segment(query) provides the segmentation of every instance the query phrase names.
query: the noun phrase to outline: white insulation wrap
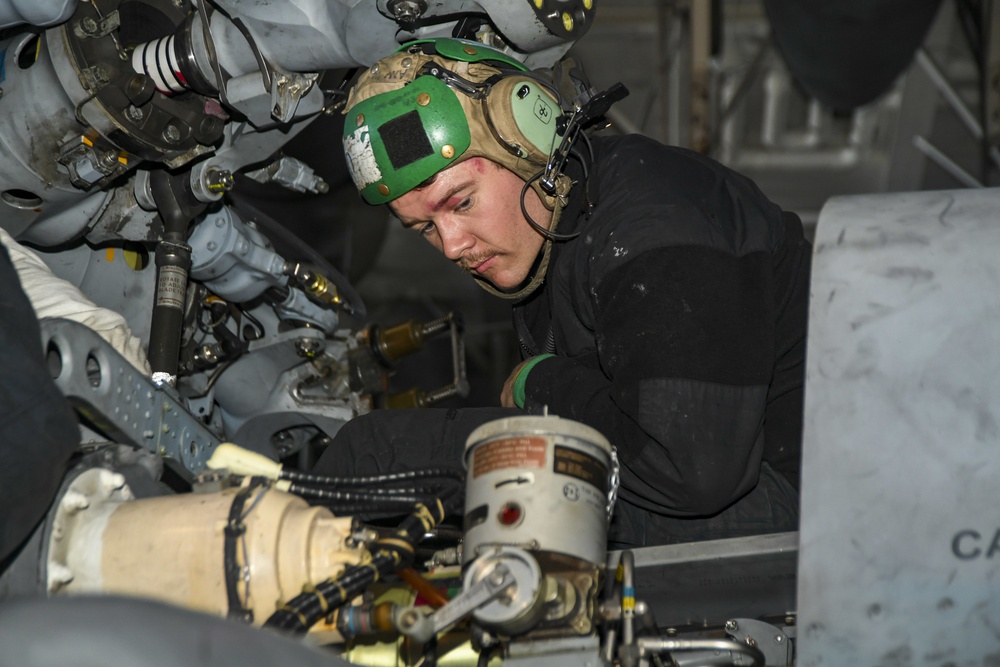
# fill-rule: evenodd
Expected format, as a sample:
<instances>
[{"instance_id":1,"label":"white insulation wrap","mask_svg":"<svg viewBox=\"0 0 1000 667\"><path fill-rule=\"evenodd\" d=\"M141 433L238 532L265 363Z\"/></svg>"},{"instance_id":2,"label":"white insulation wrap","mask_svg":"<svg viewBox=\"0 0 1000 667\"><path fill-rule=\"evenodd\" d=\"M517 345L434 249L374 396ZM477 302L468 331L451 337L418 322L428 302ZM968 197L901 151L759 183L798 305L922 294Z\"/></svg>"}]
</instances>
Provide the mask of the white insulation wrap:
<instances>
[{"instance_id":1,"label":"white insulation wrap","mask_svg":"<svg viewBox=\"0 0 1000 667\"><path fill-rule=\"evenodd\" d=\"M41 27L56 25L65 21L72 15L78 4L77 0L0 0L0 28L5 28L23 24Z\"/></svg>"},{"instance_id":2,"label":"white insulation wrap","mask_svg":"<svg viewBox=\"0 0 1000 667\"><path fill-rule=\"evenodd\" d=\"M133 335L125 319L121 314L96 305L74 285L54 275L50 268L32 251L16 242L6 231L0 228L0 242L7 249L22 286L38 318L63 318L78 322L94 330L140 371L148 374L150 370L146 356L139 339Z\"/></svg>"},{"instance_id":3,"label":"white insulation wrap","mask_svg":"<svg viewBox=\"0 0 1000 667\"><path fill-rule=\"evenodd\" d=\"M997 512L997 484L1000 468L1000 188L832 198L822 211L815 241L807 361L798 600L798 667L858 664L992 664L1000 660L1000 519Z\"/></svg>"}]
</instances>

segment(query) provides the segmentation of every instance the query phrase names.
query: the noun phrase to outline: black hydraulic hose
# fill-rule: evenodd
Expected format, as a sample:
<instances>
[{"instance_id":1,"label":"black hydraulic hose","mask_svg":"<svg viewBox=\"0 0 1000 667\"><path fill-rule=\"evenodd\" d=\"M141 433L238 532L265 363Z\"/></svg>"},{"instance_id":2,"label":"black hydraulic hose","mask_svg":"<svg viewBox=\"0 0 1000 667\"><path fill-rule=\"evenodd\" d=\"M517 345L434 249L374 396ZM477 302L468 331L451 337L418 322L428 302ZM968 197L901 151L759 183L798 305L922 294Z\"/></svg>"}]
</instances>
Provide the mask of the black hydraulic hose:
<instances>
[{"instance_id":1,"label":"black hydraulic hose","mask_svg":"<svg viewBox=\"0 0 1000 667\"><path fill-rule=\"evenodd\" d=\"M359 487L389 484L419 480L434 479L449 479L457 481L464 481L464 473L458 468L431 468L393 473L364 477L331 477L283 469L280 478L286 480L314 486Z\"/></svg>"},{"instance_id":2,"label":"black hydraulic hose","mask_svg":"<svg viewBox=\"0 0 1000 667\"><path fill-rule=\"evenodd\" d=\"M454 496L448 499L439 499L429 504L417 503L412 513L404 519L396 531L390 536L380 538L373 547L371 561L347 568L340 577L328 579L301 594L279 608L267 621L264 626L302 635L319 620L347 603L380 578L400 567L408 566L413 558L416 546L432 528L442 521L450 509Z\"/></svg>"},{"instance_id":3,"label":"black hydraulic hose","mask_svg":"<svg viewBox=\"0 0 1000 667\"><path fill-rule=\"evenodd\" d=\"M411 502L415 502L420 498L425 498L435 496L446 490L449 486L443 484L416 486L383 488L373 487L363 487L350 491L323 487L319 487L297 484L290 485L290 492L300 495L319 498L339 499L365 496L380 499L398 499L404 496L415 496Z\"/></svg>"},{"instance_id":4,"label":"black hydraulic hose","mask_svg":"<svg viewBox=\"0 0 1000 667\"><path fill-rule=\"evenodd\" d=\"M408 507L425 499L415 495L388 495L366 492L349 492L310 488L292 485L289 491L298 495L325 500L359 503L370 502L393 502Z\"/></svg>"}]
</instances>

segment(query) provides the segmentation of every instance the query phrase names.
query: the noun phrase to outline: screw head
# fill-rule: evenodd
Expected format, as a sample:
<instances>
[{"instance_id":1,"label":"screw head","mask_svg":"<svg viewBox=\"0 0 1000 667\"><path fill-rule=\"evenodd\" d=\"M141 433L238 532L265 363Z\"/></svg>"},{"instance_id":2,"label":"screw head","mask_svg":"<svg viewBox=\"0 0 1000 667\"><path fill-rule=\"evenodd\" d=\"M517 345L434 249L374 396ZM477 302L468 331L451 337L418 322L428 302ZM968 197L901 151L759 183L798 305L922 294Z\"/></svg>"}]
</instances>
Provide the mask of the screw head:
<instances>
[{"instance_id":1,"label":"screw head","mask_svg":"<svg viewBox=\"0 0 1000 667\"><path fill-rule=\"evenodd\" d=\"M179 128L172 124L165 127L162 133L162 138L169 143L178 143L181 138L181 134Z\"/></svg>"},{"instance_id":2,"label":"screw head","mask_svg":"<svg viewBox=\"0 0 1000 667\"><path fill-rule=\"evenodd\" d=\"M735 632L738 628L738 623L734 620L726 620L724 627L727 632Z\"/></svg>"},{"instance_id":3,"label":"screw head","mask_svg":"<svg viewBox=\"0 0 1000 667\"><path fill-rule=\"evenodd\" d=\"M143 110L133 105L129 105L125 110L125 116L130 120L137 123L142 121L145 115Z\"/></svg>"}]
</instances>

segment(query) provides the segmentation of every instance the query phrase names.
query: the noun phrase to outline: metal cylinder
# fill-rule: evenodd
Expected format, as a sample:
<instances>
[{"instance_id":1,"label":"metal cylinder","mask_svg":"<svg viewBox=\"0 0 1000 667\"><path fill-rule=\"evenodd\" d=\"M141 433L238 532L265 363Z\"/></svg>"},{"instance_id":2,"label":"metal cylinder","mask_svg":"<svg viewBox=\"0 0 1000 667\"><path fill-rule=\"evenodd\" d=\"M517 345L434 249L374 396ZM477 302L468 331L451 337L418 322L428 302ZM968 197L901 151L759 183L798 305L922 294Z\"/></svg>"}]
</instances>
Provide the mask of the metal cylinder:
<instances>
[{"instance_id":1,"label":"metal cylinder","mask_svg":"<svg viewBox=\"0 0 1000 667\"><path fill-rule=\"evenodd\" d=\"M136 72L149 76L153 81L160 92L167 95L171 95L185 91L187 87L184 75L182 74L174 45L175 37L171 35L164 38L158 39L142 44L135 48L132 54L132 65Z\"/></svg>"},{"instance_id":2,"label":"metal cylinder","mask_svg":"<svg viewBox=\"0 0 1000 667\"><path fill-rule=\"evenodd\" d=\"M178 359L180 351L189 268L191 263L191 248L183 241L165 240L159 243L156 251L157 287L150 328L151 332L148 355L155 383L174 385L178 369Z\"/></svg>"},{"instance_id":3,"label":"metal cylinder","mask_svg":"<svg viewBox=\"0 0 1000 667\"><path fill-rule=\"evenodd\" d=\"M134 500L122 476L107 470L93 469L80 476L58 502L47 554L46 575L49 594L120 594L154 599L220 616L233 613L233 599L252 614L253 623L262 624L281 602L297 595L305 585L314 585L360 561L363 549L351 545L352 518L333 516L326 508L312 507L297 496L272 489L258 489L247 495L234 520L233 507L239 488L213 493L192 493ZM233 541L232 573L226 567L227 540ZM331 631L324 623L316 631Z\"/></svg>"},{"instance_id":4,"label":"metal cylinder","mask_svg":"<svg viewBox=\"0 0 1000 667\"><path fill-rule=\"evenodd\" d=\"M611 445L599 432L580 423L553 416L537 417L526 416L503 419L487 423L473 431L466 442L465 461L468 468L463 563L469 563L489 547L500 545L517 545L530 551L559 553L580 559L599 567L605 562L608 523L607 506L610 481Z\"/></svg>"}]
</instances>

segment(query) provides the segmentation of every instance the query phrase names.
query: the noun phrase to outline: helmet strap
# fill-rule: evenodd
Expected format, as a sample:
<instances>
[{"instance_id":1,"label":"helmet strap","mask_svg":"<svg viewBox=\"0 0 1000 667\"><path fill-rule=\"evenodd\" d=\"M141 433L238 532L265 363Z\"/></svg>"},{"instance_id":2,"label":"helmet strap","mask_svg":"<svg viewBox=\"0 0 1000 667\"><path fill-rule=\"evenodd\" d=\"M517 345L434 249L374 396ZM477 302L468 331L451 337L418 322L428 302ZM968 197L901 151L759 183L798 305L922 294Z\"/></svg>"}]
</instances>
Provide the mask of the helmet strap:
<instances>
[{"instance_id":1,"label":"helmet strap","mask_svg":"<svg viewBox=\"0 0 1000 667\"><path fill-rule=\"evenodd\" d=\"M514 292L505 292L498 289L485 279L473 274L472 276L479 286L491 294L505 300L521 300L536 291L543 283L551 257L551 252L554 241L550 236L545 236L543 244L541 259L530 280L525 286ZM555 232L565 205L566 197L554 197L555 201L549 231Z\"/></svg>"}]
</instances>

